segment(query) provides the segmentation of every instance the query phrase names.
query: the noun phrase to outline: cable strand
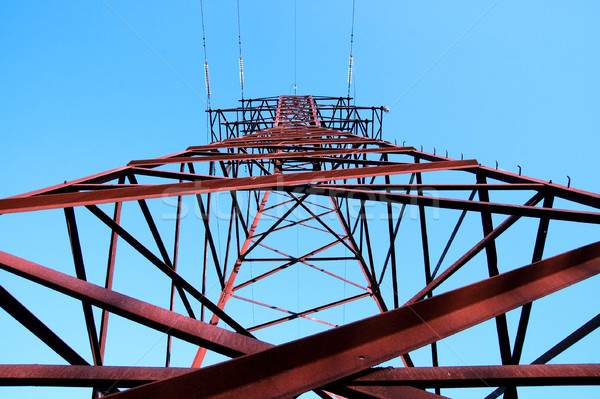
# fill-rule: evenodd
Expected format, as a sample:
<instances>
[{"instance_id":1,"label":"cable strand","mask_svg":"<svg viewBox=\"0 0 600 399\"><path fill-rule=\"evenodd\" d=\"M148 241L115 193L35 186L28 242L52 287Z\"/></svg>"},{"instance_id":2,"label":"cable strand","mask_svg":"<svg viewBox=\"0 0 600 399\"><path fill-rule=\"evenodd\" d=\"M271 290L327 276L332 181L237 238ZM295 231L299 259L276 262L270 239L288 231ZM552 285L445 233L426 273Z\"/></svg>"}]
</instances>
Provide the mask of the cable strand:
<instances>
[{"instance_id":1,"label":"cable strand","mask_svg":"<svg viewBox=\"0 0 600 399\"><path fill-rule=\"evenodd\" d=\"M240 79L241 95L241 99L244 100L244 75L243 70L242 47L241 30L240 15L240 4L239 0L237 0L237 13L238 33L239 55L239 71Z\"/></svg>"},{"instance_id":2,"label":"cable strand","mask_svg":"<svg viewBox=\"0 0 600 399\"><path fill-rule=\"evenodd\" d=\"M351 89L353 70L353 53L354 31L355 9L355 0L353 0L352 9L352 21L351 25L350 48L349 65L348 72L348 95L347 93L348 99L350 96Z\"/></svg>"},{"instance_id":3,"label":"cable strand","mask_svg":"<svg viewBox=\"0 0 600 399\"><path fill-rule=\"evenodd\" d=\"M210 85L209 72L209 68L207 58L207 54L206 39L204 19L203 4L203 0L200 0L201 12L201 18L203 47L205 63L204 62L205 76L205 80L207 96L207 109L211 109L210 100L211 94Z\"/></svg>"}]
</instances>

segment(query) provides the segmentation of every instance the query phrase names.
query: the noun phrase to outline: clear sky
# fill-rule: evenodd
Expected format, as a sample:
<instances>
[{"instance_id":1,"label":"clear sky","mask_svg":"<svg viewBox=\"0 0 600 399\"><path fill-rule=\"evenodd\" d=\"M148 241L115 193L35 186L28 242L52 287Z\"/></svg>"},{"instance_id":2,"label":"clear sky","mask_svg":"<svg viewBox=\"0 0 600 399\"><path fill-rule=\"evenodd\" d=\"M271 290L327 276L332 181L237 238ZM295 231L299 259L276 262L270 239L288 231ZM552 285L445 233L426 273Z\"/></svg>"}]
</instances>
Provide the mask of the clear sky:
<instances>
[{"instance_id":1,"label":"clear sky","mask_svg":"<svg viewBox=\"0 0 600 399\"><path fill-rule=\"evenodd\" d=\"M599 3L594 1L384 1L356 1L354 54L356 102L362 105L386 105L392 108L385 121L385 138L434 151L449 151L449 156L475 158L484 164L516 172L518 163L527 175L566 184L569 174L575 187L598 192L600 187L594 172L600 125L600 60ZM33 1L3 2L0 8L0 103L0 138L3 150L1 195L5 196L119 166L132 159L158 156L206 141L205 97L200 2L68 1ZM295 36L293 1L241 1L241 21L246 98L291 93L295 66L299 93L322 95L346 95L352 1L297 1ZM204 14L213 108L232 107L239 98L237 18L235 1L205 1Z\"/></svg>"},{"instance_id":2,"label":"clear sky","mask_svg":"<svg viewBox=\"0 0 600 399\"><path fill-rule=\"evenodd\" d=\"M596 162L600 129L600 2L552 0L368 1L356 0L354 52L355 71L352 92L358 105L386 105L392 109L384 118L384 139L442 153L447 150L451 157L475 158L482 164L516 172L520 164L525 175L564 184L570 174L573 187L600 193ZM0 167L0 198L122 166L133 159L158 157L207 142L201 16L200 1L23 1L0 3ZM353 1L297 1L295 9L293 1L239 1L246 98L291 94L296 81L299 94L346 96ZM235 107L240 97L238 69L238 31L236 1L204 1L204 19L213 108Z\"/></svg>"}]
</instances>

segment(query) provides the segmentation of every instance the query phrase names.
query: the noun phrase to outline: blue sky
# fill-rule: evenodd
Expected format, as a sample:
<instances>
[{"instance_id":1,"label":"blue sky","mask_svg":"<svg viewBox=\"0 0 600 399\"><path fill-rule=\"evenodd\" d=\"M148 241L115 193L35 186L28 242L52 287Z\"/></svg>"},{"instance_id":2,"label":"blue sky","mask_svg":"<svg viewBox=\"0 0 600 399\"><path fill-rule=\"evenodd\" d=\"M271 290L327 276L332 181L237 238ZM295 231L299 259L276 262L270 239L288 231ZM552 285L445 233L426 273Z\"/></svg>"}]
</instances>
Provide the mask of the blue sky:
<instances>
[{"instance_id":1,"label":"blue sky","mask_svg":"<svg viewBox=\"0 0 600 399\"><path fill-rule=\"evenodd\" d=\"M568 174L576 187L599 192L594 170L599 128L599 51L598 2L530 1L404 1L356 2L354 57L356 102L365 105L386 105L392 108L385 121L385 137L429 150L449 151L450 156L476 158L483 164L516 171L519 163L527 175L566 184ZM206 141L205 97L200 2L105 2L99 1L28 1L3 3L0 15L0 48L4 57L0 67L0 129L4 154L2 190L4 196L119 166L135 158L154 157ZM299 1L297 5L297 81L299 93L322 95L345 95L351 23L351 1ZM294 82L294 5L288 1L240 2L246 98L289 93ZM239 98L237 23L235 2L204 2L207 47L214 108L231 107ZM105 4L109 4L184 81L186 85L132 33Z\"/></svg>"},{"instance_id":2,"label":"blue sky","mask_svg":"<svg viewBox=\"0 0 600 399\"><path fill-rule=\"evenodd\" d=\"M475 158L482 164L516 172L520 164L525 175L565 184L569 174L575 187L599 193L596 161L600 129L600 24L600 3L593 1L423 1L387 1L369 2L357 0L354 31L355 75L353 89L357 105L386 105L392 109L384 118L384 139L442 153L447 150L451 157ZM206 142L205 96L200 2L80 1L7 1L0 5L0 140L3 155L0 161L0 198L118 167L133 159L158 157ZM241 22L246 98L292 94L295 69L299 94L346 96L352 1L298 1L295 14L293 1L241 1ZM235 107L239 98L237 13L236 2L204 1L204 16L213 108Z\"/></svg>"}]
</instances>

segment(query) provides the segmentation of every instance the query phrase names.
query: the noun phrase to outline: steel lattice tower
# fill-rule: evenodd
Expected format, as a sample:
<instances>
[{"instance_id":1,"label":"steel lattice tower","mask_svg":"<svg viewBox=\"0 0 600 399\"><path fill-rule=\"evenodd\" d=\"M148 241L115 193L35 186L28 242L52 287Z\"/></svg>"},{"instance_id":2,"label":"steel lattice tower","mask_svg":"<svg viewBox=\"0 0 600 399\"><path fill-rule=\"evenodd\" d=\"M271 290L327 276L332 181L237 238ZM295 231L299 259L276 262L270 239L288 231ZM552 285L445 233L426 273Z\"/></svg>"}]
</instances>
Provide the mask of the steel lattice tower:
<instances>
[{"instance_id":1,"label":"steel lattice tower","mask_svg":"<svg viewBox=\"0 0 600 399\"><path fill-rule=\"evenodd\" d=\"M588 348L589 358L556 364L553 360L598 327L600 316L573 327L559 339L549 343L540 338L553 325L562 323L571 308L559 310L545 297L576 301L590 312L597 303L592 277L600 272L599 195L479 165L476 160L458 160L382 140L383 107L356 107L345 97L283 96L244 100L239 108L209 111L213 142L160 158L133 161L124 167L0 201L0 213L60 212L66 245L73 263L56 268L30 261L44 258L43 253L24 258L0 252L0 268L56 296L75 299L78 305L64 308L80 326L50 326L48 315L41 317L26 303L47 301L44 297L22 298L1 287L0 306L30 332L24 339L40 340L62 360L53 364L0 364L0 385L93 387L93 397L138 398L204 397L217 398L289 398L311 391L322 398L431 398L464 394L447 388L486 388L487 397L517 398L519 386L596 385L600 383L597 347ZM127 346L151 332L161 353L144 366L127 351ZM448 354L461 346L485 349L486 359L473 362ZM545 245L553 229L571 237Z\"/></svg>"}]
</instances>

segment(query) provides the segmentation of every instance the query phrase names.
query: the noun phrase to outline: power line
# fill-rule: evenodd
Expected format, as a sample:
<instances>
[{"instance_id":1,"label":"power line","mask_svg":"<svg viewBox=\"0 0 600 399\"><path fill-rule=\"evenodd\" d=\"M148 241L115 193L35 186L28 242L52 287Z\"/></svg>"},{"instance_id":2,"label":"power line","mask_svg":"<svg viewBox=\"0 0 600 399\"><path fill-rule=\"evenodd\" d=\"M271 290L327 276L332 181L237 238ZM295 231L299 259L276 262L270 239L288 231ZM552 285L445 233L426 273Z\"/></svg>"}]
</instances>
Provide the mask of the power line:
<instances>
[{"instance_id":1,"label":"power line","mask_svg":"<svg viewBox=\"0 0 600 399\"><path fill-rule=\"evenodd\" d=\"M209 69L207 58L206 40L204 20L203 5L203 0L200 1L201 9L201 19L203 39L203 46L205 62L204 64L205 74L206 85L207 99L207 108L210 109L211 107L210 102L211 92L210 88Z\"/></svg>"},{"instance_id":2,"label":"power line","mask_svg":"<svg viewBox=\"0 0 600 399\"><path fill-rule=\"evenodd\" d=\"M240 5L239 0L237 0L237 12L238 32L239 54L239 71L240 77L241 95L242 101L244 98L244 77L243 70L242 47L241 33L240 12Z\"/></svg>"},{"instance_id":3,"label":"power line","mask_svg":"<svg viewBox=\"0 0 600 399\"><path fill-rule=\"evenodd\" d=\"M352 23L351 27L350 50L349 64L348 75L348 95L346 96L350 97L351 84L352 80L353 64L353 50L354 34L354 30L355 8L355 0L353 0L352 11Z\"/></svg>"}]
</instances>

